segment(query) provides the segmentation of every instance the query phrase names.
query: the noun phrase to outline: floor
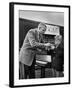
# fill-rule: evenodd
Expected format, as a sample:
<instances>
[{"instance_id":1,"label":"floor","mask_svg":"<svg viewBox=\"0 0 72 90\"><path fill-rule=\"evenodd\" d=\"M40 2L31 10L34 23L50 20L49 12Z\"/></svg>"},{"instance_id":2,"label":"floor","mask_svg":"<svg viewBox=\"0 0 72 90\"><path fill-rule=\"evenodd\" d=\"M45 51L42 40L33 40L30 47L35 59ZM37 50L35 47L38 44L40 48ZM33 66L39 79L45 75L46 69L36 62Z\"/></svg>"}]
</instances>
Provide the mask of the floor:
<instances>
[{"instance_id":1,"label":"floor","mask_svg":"<svg viewBox=\"0 0 72 90\"><path fill-rule=\"evenodd\" d=\"M46 68L45 71L45 78L52 78L53 76L52 69L50 68ZM35 69L35 77L37 78L41 78L41 69L37 69L36 71ZM60 77L63 77L64 76L62 72L60 75Z\"/></svg>"},{"instance_id":2,"label":"floor","mask_svg":"<svg viewBox=\"0 0 72 90\"><path fill-rule=\"evenodd\" d=\"M41 77L41 66L40 65L36 65L35 68L35 78L54 78L52 77L57 78L53 76L52 67L51 69L51 64L48 64L48 67L45 67L45 77ZM64 77L64 74L62 72L59 77ZM29 76L26 78L29 79ZM25 78L21 78L19 79L23 79Z\"/></svg>"}]
</instances>

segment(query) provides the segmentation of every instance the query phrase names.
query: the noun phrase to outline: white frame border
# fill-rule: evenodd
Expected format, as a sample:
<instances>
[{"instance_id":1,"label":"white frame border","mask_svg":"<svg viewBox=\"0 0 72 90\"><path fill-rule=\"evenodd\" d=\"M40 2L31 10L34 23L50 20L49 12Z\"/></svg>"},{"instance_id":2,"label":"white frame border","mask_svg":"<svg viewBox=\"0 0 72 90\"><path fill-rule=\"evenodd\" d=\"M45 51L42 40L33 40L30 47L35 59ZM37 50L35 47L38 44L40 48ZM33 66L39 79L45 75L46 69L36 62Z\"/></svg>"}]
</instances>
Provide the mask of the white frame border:
<instances>
[{"instance_id":1,"label":"white frame border","mask_svg":"<svg viewBox=\"0 0 72 90\"><path fill-rule=\"evenodd\" d=\"M69 15L68 17L69 13L68 15L69 12L68 8L60 7L52 7L54 6L50 7L40 6L36 6L22 5L14 5L14 57L15 55L14 60L14 86L17 85L15 86L24 85L28 85L43 84L47 84L58 83L62 83L70 81L69 80L69 60L68 62L69 58L69 48L66 47L69 47L69 35L68 37L69 31L68 32L69 28ZM32 79L24 80L19 80L19 60L18 62L19 54L19 46L18 48L19 44L19 10L30 10L45 11L51 11L60 12L64 12L64 75L66 76L59 78L48 78L40 79L36 79L32 80L34 79L30 80Z\"/></svg>"}]
</instances>

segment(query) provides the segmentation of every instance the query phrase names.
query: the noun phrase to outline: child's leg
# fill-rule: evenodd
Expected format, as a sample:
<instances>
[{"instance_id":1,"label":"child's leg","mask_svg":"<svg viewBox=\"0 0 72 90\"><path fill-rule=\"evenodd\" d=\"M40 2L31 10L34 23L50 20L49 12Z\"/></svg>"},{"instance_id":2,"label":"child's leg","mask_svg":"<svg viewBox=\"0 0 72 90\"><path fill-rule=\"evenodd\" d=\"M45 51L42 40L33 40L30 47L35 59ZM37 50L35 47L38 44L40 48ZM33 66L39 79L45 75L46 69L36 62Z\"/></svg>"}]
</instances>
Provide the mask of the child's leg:
<instances>
[{"instance_id":1,"label":"child's leg","mask_svg":"<svg viewBox=\"0 0 72 90\"><path fill-rule=\"evenodd\" d=\"M60 76L60 72L58 71L56 71L56 77L59 77Z\"/></svg>"},{"instance_id":2,"label":"child's leg","mask_svg":"<svg viewBox=\"0 0 72 90\"><path fill-rule=\"evenodd\" d=\"M53 77L56 77L56 70L52 68L52 73Z\"/></svg>"}]
</instances>

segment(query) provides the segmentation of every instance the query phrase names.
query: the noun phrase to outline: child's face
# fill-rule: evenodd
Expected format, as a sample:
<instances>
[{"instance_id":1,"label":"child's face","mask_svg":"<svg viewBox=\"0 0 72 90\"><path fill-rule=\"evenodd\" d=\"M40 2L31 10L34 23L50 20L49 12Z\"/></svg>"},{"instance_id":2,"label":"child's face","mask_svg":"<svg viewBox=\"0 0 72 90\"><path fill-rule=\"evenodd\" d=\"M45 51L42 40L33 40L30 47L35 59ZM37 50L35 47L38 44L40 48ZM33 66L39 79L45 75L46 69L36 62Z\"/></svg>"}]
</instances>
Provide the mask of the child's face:
<instances>
[{"instance_id":1,"label":"child's face","mask_svg":"<svg viewBox=\"0 0 72 90\"><path fill-rule=\"evenodd\" d=\"M55 44L58 45L60 44L61 40L56 38L55 40Z\"/></svg>"}]
</instances>

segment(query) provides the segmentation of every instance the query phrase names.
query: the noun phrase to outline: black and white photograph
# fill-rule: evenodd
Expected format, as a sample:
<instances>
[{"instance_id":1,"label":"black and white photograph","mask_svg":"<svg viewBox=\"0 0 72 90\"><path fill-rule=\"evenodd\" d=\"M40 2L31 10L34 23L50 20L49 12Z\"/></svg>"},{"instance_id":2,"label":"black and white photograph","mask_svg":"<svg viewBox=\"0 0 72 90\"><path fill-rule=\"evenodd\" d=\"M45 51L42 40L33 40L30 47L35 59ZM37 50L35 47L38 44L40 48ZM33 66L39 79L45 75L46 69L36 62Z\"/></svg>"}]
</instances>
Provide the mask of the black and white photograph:
<instances>
[{"instance_id":1,"label":"black and white photograph","mask_svg":"<svg viewBox=\"0 0 72 90\"><path fill-rule=\"evenodd\" d=\"M55 25L57 22L57 24L61 24L64 25L64 13L57 12L53 12L37 11L19 11L19 16L20 14L19 19L19 48L20 52L19 56L20 64L20 77L19 75L20 79L26 78L24 79L31 78L45 78L48 77L46 78L55 77L53 76L58 77L64 76L63 70L64 62L64 44L63 46L64 38L64 26L61 26ZM42 22L44 21L48 22L48 23L46 23ZM53 24L50 23L49 24L50 20ZM56 15L56 19L55 17Z\"/></svg>"},{"instance_id":2,"label":"black and white photograph","mask_svg":"<svg viewBox=\"0 0 72 90\"><path fill-rule=\"evenodd\" d=\"M69 42L70 29L70 25L69 27L70 22L69 19L70 19L69 15L70 11L69 12L70 8L69 6L52 5L38 4L17 3L10 3L10 37L12 41L10 41L11 54L10 59L10 87L19 86L31 86L44 85L48 85L65 84L69 84L70 82L70 62L69 53L70 53L69 49L69 45L70 41Z\"/></svg>"}]
</instances>

